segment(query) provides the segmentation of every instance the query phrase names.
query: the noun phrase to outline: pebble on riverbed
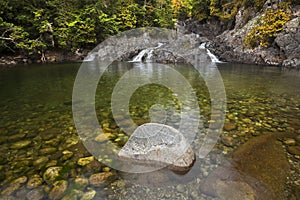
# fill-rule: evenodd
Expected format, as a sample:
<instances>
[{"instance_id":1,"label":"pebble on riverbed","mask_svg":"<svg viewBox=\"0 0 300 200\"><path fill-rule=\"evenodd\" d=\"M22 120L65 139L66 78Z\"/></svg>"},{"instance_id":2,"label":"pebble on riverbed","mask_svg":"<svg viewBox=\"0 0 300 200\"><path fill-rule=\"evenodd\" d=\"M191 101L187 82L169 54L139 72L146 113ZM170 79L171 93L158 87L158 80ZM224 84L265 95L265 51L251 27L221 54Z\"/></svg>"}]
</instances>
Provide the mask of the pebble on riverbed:
<instances>
[{"instance_id":1,"label":"pebble on riverbed","mask_svg":"<svg viewBox=\"0 0 300 200\"><path fill-rule=\"evenodd\" d=\"M99 187L103 186L109 182L110 181L114 179L115 175L114 173L110 172L100 172L102 173L97 173L90 176L89 179L89 183L93 186Z\"/></svg>"},{"instance_id":2,"label":"pebble on riverbed","mask_svg":"<svg viewBox=\"0 0 300 200\"><path fill-rule=\"evenodd\" d=\"M45 171L43 175L43 179L46 183L50 184L54 182L60 175L60 173L63 168L59 166L54 166L56 167L50 167Z\"/></svg>"},{"instance_id":3,"label":"pebble on riverbed","mask_svg":"<svg viewBox=\"0 0 300 200\"><path fill-rule=\"evenodd\" d=\"M62 180L54 182L53 187L49 194L49 198L52 200L57 200L61 198L67 189L68 185L68 182L64 180Z\"/></svg>"},{"instance_id":4,"label":"pebble on riverbed","mask_svg":"<svg viewBox=\"0 0 300 200\"><path fill-rule=\"evenodd\" d=\"M81 166L85 166L92 162L93 160L94 162L94 156L90 156L88 157L80 158L77 162L77 164Z\"/></svg>"}]
</instances>

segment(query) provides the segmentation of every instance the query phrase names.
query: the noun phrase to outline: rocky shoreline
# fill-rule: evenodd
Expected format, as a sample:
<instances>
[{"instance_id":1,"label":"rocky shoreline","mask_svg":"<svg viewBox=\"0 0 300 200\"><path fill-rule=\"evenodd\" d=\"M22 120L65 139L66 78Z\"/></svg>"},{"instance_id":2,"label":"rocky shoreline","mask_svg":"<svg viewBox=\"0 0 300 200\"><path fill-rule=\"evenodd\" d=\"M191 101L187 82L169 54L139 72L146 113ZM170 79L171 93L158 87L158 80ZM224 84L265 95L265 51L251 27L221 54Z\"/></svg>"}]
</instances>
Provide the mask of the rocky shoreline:
<instances>
[{"instance_id":1,"label":"rocky shoreline","mask_svg":"<svg viewBox=\"0 0 300 200\"><path fill-rule=\"evenodd\" d=\"M69 52L63 51L57 50L59 51L50 50L52 51L47 51L44 55L29 57L31 56L19 55L4 55L0 57L0 68L3 67L12 67L18 65L23 65L35 63L53 63L74 62L81 62L90 50L78 50L75 52Z\"/></svg>"}]
</instances>

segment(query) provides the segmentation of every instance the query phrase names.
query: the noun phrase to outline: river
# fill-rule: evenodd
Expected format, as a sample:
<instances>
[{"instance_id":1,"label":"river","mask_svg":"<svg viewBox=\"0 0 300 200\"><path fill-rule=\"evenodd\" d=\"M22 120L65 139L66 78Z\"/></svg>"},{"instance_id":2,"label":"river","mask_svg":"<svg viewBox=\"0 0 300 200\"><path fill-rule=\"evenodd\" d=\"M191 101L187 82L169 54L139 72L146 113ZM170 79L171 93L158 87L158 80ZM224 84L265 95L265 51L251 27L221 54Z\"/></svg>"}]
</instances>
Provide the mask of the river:
<instances>
[{"instance_id":1,"label":"river","mask_svg":"<svg viewBox=\"0 0 300 200\"><path fill-rule=\"evenodd\" d=\"M292 132L300 134L300 71L283 70L277 67L222 63L217 64L224 83L227 99L226 124L220 138L209 156L200 163L196 163L189 173L180 175L164 170L152 177L125 173L113 169L108 165L111 161L109 155L103 155L103 161L107 166L94 159L84 146L77 133L72 114L72 97L73 85L81 63L66 63L64 64L35 64L24 66L18 66L0 72L0 153L0 199L10 198L15 199L96 199L212 199L199 191L199 184L214 169L236 149L252 138L271 132ZM110 100L115 86L121 77L130 69L137 68L141 71L141 75L155 71L155 64L130 63L126 62L114 62L105 72L99 82L95 97L95 107L98 120L109 137L110 141L118 147L122 147L129 137L124 130L120 129L113 117ZM152 105L159 104L166 108L171 107L175 108L175 113L180 111L180 104L176 95L168 88L155 84L148 84L136 90L131 96L129 110L130 116L137 125L150 122L149 111ZM204 127L208 126L210 118L210 98L208 89L204 81L193 67L186 65L167 65L182 74L192 87L196 95L199 106ZM294 194L294 188L300 188L300 155L287 153L291 169L291 174L285 190L287 196ZM118 120L124 124L128 123L126 116ZM296 141L286 145L299 146L300 142ZM110 177L107 181L101 179L105 174ZM98 138L94 140L101 143L104 138ZM104 149L99 149L100 153L106 154ZM162 70L155 73L167 73ZM90 178L96 174L95 179Z\"/></svg>"}]
</instances>

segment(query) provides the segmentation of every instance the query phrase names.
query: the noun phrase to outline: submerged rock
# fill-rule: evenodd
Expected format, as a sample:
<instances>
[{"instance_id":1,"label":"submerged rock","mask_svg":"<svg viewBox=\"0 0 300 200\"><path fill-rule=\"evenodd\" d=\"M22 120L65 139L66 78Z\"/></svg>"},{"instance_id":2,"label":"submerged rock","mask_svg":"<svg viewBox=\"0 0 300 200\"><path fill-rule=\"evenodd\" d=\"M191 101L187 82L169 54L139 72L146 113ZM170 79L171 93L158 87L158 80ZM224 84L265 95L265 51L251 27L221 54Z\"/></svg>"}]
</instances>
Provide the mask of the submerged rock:
<instances>
[{"instance_id":1,"label":"submerged rock","mask_svg":"<svg viewBox=\"0 0 300 200\"><path fill-rule=\"evenodd\" d=\"M137 128L132 135L129 140L121 150L118 154L119 157L125 159L151 165L165 165L169 166L172 170L177 171L185 171L191 167L195 161L195 157L194 153L192 149L184 137L180 132L173 128L169 126L161 124L153 123L147 123Z\"/></svg>"},{"instance_id":2,"label":"submerged rock","mask_svg":"<svg viewBox=\"0 0 300 200\"><path fill-rule=\"evenodd\" d=\"M29 140L22 140L24 141L19 141L14 143L11 145L11 149L21 149L26 147L30 145L31 143L31 141Z\"/></svg>"},{"instance_id":3,"label":"submerged rock","mask_svg":"<svg viewBox=\"0 0 300 200\"><path fill-rule=\"evenodd\" d=\"M263 135L252 139L243 145L233 153L232 158L214 171L202 182L200 189L202 192L208 195L221 198L226 197L225 199L284 199L284 192L285 186L289 172L289 164L284 149L281 144L277 139L284 137L286 134L273 133Z\"/></svg>"},{"instance_id":4,"label":"submerged rock","mask_svg":"<svg viewBox=\"0 0 300 200\"><path fill-rule=\"evenodd\" d=\"M44 193L43 189L41 188L36 188L38 189L34 189L30 191L26 194L26 198L29 199L40 200L44 199L45 194Z\"/></svg>"},{"instance_id":5,"label":"submerged rock","mask_svg":"<svg viewBox=\"0 0 300 200\"><path fill-rule=\"evenodd\" d=\"M54 200L61 199L61 198L66 191L68 186L68 182L64 180L59 180L61 181L56 181L53 185L53 187L49 194L49 199Z\"/></svg>"},{"instance_id":6,"label":"submerged rock","mask_svg":"<svg viewBox=\"0 0 300 200\"><path fill-rule=\"evenodd\" d=\"M103 186L114 178L114 173L110 172L100 172L102 173L98 173L91 175L89 179L89 183L94 186L99 187Z\"/></svg>"},{"instance_id":7,"label":"submerged rock","mask_svg":"<svg viewBox=\"0 0 300 200\"><path fill-rule=\"evenodd\" d=\"M56 167L49 167L45 172L43 175L43 180L47 183L49 184L55 181L60 175L60 173L62 169L62 167L54 166Z\"/></svg>"},{"instance_id":8,"label":"submerged rock","mask_svg":"<svg viewBox=\"0 0 300 200\"><path fill-rule=\"evenodd\" d=\"M36 174L37 175L35 175L28 180L26 188L27 187L29 189L33 189L38 187L38 186L42 185L43 181L43 180L40 176Z\"/></svg>"},{"instance_id":9,"label":"submerged rock","mask_svg":"<svg viewBox=\"0 0 300 200\"><path fill-rule=\"evenodd\" d=\"M94 162L94 156L90 156L88 157L80 158L77 162L78 165L83 166L84 166L92 162L93 160Z\"/></svg>"}]
</instances>

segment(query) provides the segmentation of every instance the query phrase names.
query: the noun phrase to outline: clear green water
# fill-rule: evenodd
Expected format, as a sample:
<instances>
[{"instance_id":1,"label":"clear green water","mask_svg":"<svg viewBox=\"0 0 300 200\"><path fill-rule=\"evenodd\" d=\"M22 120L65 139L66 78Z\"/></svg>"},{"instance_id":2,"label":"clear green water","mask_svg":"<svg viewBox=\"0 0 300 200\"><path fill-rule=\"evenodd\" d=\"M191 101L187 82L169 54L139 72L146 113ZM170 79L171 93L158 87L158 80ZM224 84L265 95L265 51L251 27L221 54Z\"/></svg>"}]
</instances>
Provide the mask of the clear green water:
<instances>
[{"instance_id":1,"label":"clear green water","mask_svg":"<svg viewBox=\"0 0 300 200\"><path fill-rule=\"evenodd\" d=\"M21 199L34 189L42 188L43 198L47 199L53 184L44 180L33 189L28 187L28 183L33 176L40 176L43 180L46 169L52 166L59 166L63 168L58 180L68 180L68 189L60 198L65 195L75 196L79 199L85 192L96 191L95 199L103 198L114 199L130 199L138 191L147 191L157 198L150 188L140 188L139 183L133 186L122 181L133 177L115 171L117 180L99 187L91 185L77 188L74 180L78 177L88 178L93 174L108 170L105 166L95 161L86 166L81 166L77 163L80 158L91 156L82 144L77 135L72 116L72 92L74 81L81 63L71 63L69 64L59 64L20 66L0 72L0 191L0 197L11 196ZM236 125L236 129L221 134L235 137L235 142L231 147L225 146L220 142L216 145L215 151L223 156L231 152L250 138L268 132L299 132L300 124L300 71L287 71L274 67L268 67L232 64L220 64L218 66L224 82L227 96L227 106L226 121ZM116 146L122 146L128 138L117 126L112 117L110 106L110 100L114 85L125 72L133 67L133 63L114 63L100 80L96 95L96 110L99 121L107 132L112 134L110 139L115 142ZM130 105L131 118L138 124L149 122L149 109L151 105L159 103L166 107L175 105L179 109L178 101L167 88L157 85L149 85L137 90L131 98ZM183 65L170 65L183 74L190 83L196 92L204 123L207 127L210 115L210 103L208 91L204 82L193 68ZM197 177L204 178L211 169L202 170L201 164L196 164L189 174L183 175L172 175L168 183L181 180L181 184L187 184L191 181L197 182ZM177 194L178 198L188 198L186 192L175 187L166 189L163 198L168 199L174 199L173 194ZM15 178L26 176L27 180L13 188ZM165 187L157 183L164 183L162 176L158 175L154 182L160 187ZM24 147L17 147L19 141L28 142ZM299 176L294 175L294 181L300 180ZM299 162L296 158L294 162L299 168ZM74 195L74 188L81 191ZM198 199L205 198L200 193ZM108 162L110 157L104 157ZM211 168L217 167L217 162ZM66 150L73 153L68 154ZM135 180L140 179L134 176ZM123 119L125 124L127 119Z\"/></svg>"}]
</instances>

